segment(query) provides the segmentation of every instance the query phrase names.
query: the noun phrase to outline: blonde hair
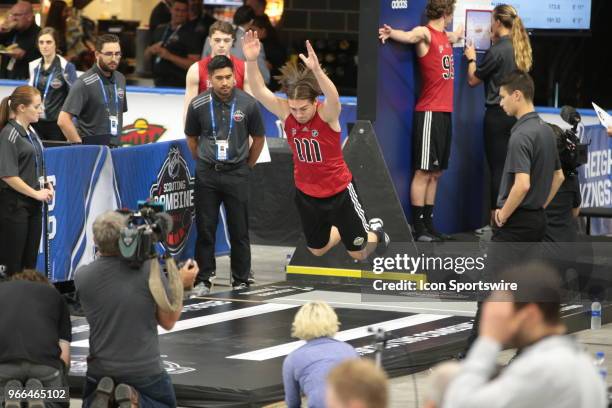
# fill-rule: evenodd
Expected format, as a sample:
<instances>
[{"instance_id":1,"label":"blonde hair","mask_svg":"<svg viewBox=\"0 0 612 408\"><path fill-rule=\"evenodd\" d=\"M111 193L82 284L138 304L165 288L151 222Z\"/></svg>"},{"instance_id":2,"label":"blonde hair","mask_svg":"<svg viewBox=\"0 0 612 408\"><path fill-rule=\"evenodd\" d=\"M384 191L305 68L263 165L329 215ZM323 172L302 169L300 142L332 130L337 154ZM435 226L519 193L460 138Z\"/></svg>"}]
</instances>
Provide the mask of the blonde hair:
<instances>
[{"instance_id":1,"label":"blonde hair","mask_svg":"<svg viewBox=\"0 0 612 408\"><path fill-rule=\"evenodd\" d=\"M493 15L494 19L499 21L505 27L511 30L511 39L514 51L515 61L518 69L525 72L529 72L533 65L533 60L532 49L529 38L522 21L514 7L506 4L502 4L495 7L493 11Z\"/></svg>"},{"instance_id":2,"label":"blonde hair","mask_svg":"<svg viewBox=\"0 0 612 408\"><path fill-rule=\"evenodd\" d=\"M362 359L352 359L344 362L332 369L327 379L327 384L339 400L346 404L351 401L360 401L365 408L386 408L388 403L388 380L387 375L370 360Z\"/></svg>"},{"instance_id":3,"label":"blonde hair","mask_svg":"<svg viewBox=\"0 0 612 408\"><path fill-rule=\"evenodd\" d=\"M332 308L325 302L321 301L310 302L302 306L296 314L292 325L291 336L303 340L309 340L321 337L333 337L337 332L340 325L336 314Z\"/></svg>"}]
</instances>

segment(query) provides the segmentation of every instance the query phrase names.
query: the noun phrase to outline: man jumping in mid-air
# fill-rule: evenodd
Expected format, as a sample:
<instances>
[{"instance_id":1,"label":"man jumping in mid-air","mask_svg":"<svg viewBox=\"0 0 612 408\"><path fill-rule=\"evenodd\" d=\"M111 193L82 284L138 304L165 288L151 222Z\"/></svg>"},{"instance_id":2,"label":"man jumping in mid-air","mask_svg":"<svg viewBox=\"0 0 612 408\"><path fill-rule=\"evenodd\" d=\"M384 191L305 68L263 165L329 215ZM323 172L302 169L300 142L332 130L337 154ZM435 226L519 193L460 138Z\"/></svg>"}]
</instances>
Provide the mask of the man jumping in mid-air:
<instances>
[{"instance_id":1,"label":"man jumping in mid-air","mask_svg":"<svg viewBox=\"0 0 612 408\"><path fill-rule=\"evenodd\" d=\"M279 79L287 98L276 97L266 86L257 66L257 58L261 46L256 33L249 31L244 37L243 48L253 96L282 121L288 142L293 152L294 176L297 190L295 199L309 250L316 256L322 256L341 241L352 258L365 261L374 250L381 254L389 244L389 237L384 233L382 220L377 218L366 221L366 217L353 182L353 177L345 162L342 154L339 117L341 109L338 91L321 67L310 43L306 42L308 56L300 55L304 65L289 63L282 67ZM320 103L316 100L323 93L326 101Z\"/></svg>"}]
</instances>

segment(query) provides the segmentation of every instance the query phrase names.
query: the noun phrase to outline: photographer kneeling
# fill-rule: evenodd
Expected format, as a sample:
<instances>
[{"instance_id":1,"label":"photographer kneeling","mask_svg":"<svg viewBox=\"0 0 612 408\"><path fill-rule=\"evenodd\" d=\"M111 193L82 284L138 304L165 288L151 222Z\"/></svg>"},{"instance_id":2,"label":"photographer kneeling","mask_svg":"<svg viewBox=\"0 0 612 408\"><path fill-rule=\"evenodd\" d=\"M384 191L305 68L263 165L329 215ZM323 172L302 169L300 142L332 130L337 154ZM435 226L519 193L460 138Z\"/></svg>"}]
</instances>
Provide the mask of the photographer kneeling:
<instances>
[{"instance_id":1,"label":"photographer kneeling","mask_svg":"<svg viewBox=\"0 0 612 408\"><path fill-rule=\"evenodd\" d=\"M134 263L122 257L119 247L122 229L126 228L128 217L116 212L107 212L97 217L93 225L94 240L100 255L94 262L78 269L75 276L75 283L85 314L90 326L88 368L83 394L83 407L106 408L112 399L121 407L176 407L176 399L171 379L163 369L159 349L157 324L170 331L181 316L183 287L192 285L198 270L197 264L190 260L178 272L172 258L165 259L169 274L167 283L161 273L157 257L153 256L134 269ZM160 305L159 296L160 278L166 293L170 290L171 305Z\"/></svg>"}]
</instances>

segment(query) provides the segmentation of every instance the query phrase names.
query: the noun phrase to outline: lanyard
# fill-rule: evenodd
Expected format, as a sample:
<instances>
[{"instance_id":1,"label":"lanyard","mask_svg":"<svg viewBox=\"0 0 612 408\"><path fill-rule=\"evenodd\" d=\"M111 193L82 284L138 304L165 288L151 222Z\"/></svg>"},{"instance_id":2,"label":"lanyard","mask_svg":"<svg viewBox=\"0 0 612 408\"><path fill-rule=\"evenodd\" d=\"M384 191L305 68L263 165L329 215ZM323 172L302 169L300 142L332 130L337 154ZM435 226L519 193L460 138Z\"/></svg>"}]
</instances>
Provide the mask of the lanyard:
<instances>
[{"instance_id":1,"label":"lanyard","mask_svg":"<svg viewBox=\"0 0 612 408\"><path fill-rule=\"evenodd\" d=\"M102 78L98 75L101 90L104 100L108 114L111 115L110 105L109 102L103 82ZM119 113L119 102L116 81L114 84L114 96L116 108L115 113L118 117Z\"/></svg>"},{"instance_id":2,"label":"lanyard","mask_svg":"<svg viewBox=\"0 0 612 408\"><path fill-rule=\"evenodd\" d=\"M212 128L213 136L216 141L217 138L217 130L216 123L213 106L213 101L211 97L210 107L210 111ZM227 139L228 141L232 132L234 120L233 119L236 101L235 102L235 98L231 105L230 118L229 128L228 132Z\"/></svg>"},{"instance_id":3,"label":"lanyard","mask_svg":"<svg viewBox=\"0 0 612 408\"><path fill-rule=\"evenodd\" d=\"M40 176L39 152L41 155L42 153L42 149L38 140L37 138L37 141L39 145L39 149L38 150L30 134L31 133L26 130L25 129L28 139L35 151L36 174L37 180Z\"/></svg>"},{"instance_id":4,"label":"lanyard","mask_svg":"<svg viewBox=\"0 0 612 408\"><path fill-rule=\"evenodd\" d=\"M46 83L42 99L43 105L48 94L49 88L55 73L55 66L47 78L47 83ZM36 74L36 76L34 82L34 87L38 88L39 76L40 78L40 73L42 70L42 61L41 64L38 68Z\"/></svg>"},{"instance_id":5,"label":"lanyard","mask_svg":"<svg viewBox=\"0 0 612 408\"><path fill-rule=\"evenodd\" d=\"M176 35L182 26L183 25L179 25L168 37L168 33L170 32L170 24L168 24L164 33L163 39L162 42L162 46L165 47L170 39L171 38L175 35Z\"/></svg>"}]
</instances>

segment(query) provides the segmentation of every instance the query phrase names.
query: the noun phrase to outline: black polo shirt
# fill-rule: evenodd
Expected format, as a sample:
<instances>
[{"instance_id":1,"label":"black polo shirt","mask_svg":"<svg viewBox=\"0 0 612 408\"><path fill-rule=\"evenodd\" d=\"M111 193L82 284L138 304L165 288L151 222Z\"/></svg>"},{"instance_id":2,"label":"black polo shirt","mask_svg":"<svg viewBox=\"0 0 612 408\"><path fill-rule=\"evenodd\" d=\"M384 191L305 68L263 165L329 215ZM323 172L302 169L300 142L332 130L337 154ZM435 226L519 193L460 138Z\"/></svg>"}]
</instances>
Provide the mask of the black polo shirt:
<instances>
[{"instance_id":1,"label":"black polo shirt","mask_svg":"<svg viewBox=\"0 0 612 408\"><path fill-rule=\"evenodd\" d=\"M33 84L40 92L42 98L49 83L48 92L44 100L45 112L45 118L39 121L56 122L65 100L68 94L70 86L64 76L59 57L57 55L47 70L43 69L44 60L41 60L41 64L34 69Z\"/></svg>"},{"instance_id":2,"label":"black polo shirt","mask_svg":"<svg viewBox=\"0 0 612 408\"><path fill-rule=\"evenodd\" d=\"M184 24L173 30L169 23L158 26L153 33L152 44L161 42L163 47L171 53L183 58L185 58L190 54L199 55L201 50L200 42L190 25ZM167 60L154 55L152 58L152 63L155 86L162 87L177 87L184 88L186 84L186 78L187 70L182 68Z\"/></svg>"},{"instance_id":3,"label":"black polo shirt","mask_svg":"<svg viewBox=\"0 0 612 408\"><path fill-rule=\"evenodd\" d=\"M82 138L93 137L110 136L110 125L109 114L118 117L118 135L111 138L111 144L118 145L123 123L123 113L127 112L126 81L124 75L117 71L113 72L112 77L106 77L96 64L74 82L63 105L62 110L77 117L77 130ZM109 104L105 102L101 87L102 82ZM118 110L115 101L115 83L117 88Z\"/></svg>"},{"instance_id":4,"label":"black polo shirt","mask_svg":"<svg viewBox=\"0 0 612 408\"><path fill-rule=\"evenodd\" d=\"M43 150L42 144L36 133L30 130L29 133L20 125L15 120L10 120L0 133L0 185L0 189L10 189L11 187L4 181L1 178L6 177L18 176L28 185L34 189L39 191L39 185L38 178L44 175L43 170L44 166L42 150Z\"/></svg>"},{"instance_id":5,"label":"black polo shirt","mask_svg":"<svg viewBox=\"0 0 612 408\"><path fill-rule=\"evenodd\" d=\"M216 144L213 132L210 109L212 102L213 111L215 116L217 139L222 140L227 140L230 126L230 119L233 123L231 135L229 137L229 152L228 159L222 163L234 164L246 161L249 153L249 135L253 137L264 137L265 129L259 108L255 99L240 89L234 88L232 96L228 102L222 102L212 90L205 91L192 100L188 109L185 126L185 134L189 137L199 137L199 159L207 164L220 163L216 158ZM231 108L235 101L233 118L230 118Z\"/></svg>"},{"instance_id":6,"label":"black polo shirt","mask_svg":"<svg viewBox=\"0 0 612 408\"><path fill-rule=\"evenodd\" d=\"M63 363L60 359L61 350L58 344L60 340L70 343L72 339L70 315L66 302L56 289L46 283L17 280L16 281L0 282L0 308L2 315L0 322L0 364L21 360L25 360L37 364L60 368Z\"/></svg>"},{"instance_id":7,"label":"black polo shirt","mask_svg":"<svg viewBox=\"0 0 612 408\"><path fill-rule=\"evenodd\" d=\"M530 189L518 208L532 210L541 209L545 203L549 195L554 172L561 168L556 142L556 138L552 129L547 123L542 120L535 111L522 116L513 127L508 144L508 150L505 162L498 199L498 207L502 208L514 183L515 173L525 173L530 175Z\"/></svg>"},{"instance_id":8,"label":"black polo shirt","mask_svg":"<svg viewBox=\"0 0 612 408\"><path fill-rule=\"evenodd\" d=\"M509 36L503 36L487 51L481 63L477 68L474 76L485 82L485 101L486 106L495 106L499 105L501 99L499 95L500 86L499 85L506 76L517 69L512 42Z\"/></svg>"},{"instance_id":9,"label":"black polo shirt","mask_svg":"<svg viewBox=\"0 0 612 408\"><path fill-rule=\"evenodd\" d=\"M0 44L7 46L15 43L26 52L23 58L15 61L13 69L9 71L8 67L11 57L3 54L1 56L0 77L10 79L28 79L29 75L29 62L41 57L37 44L37 40L40 27L34 23L29 28L21 32L14 30L7 33L0 34Z\"/></svg>"}]
</instances>

